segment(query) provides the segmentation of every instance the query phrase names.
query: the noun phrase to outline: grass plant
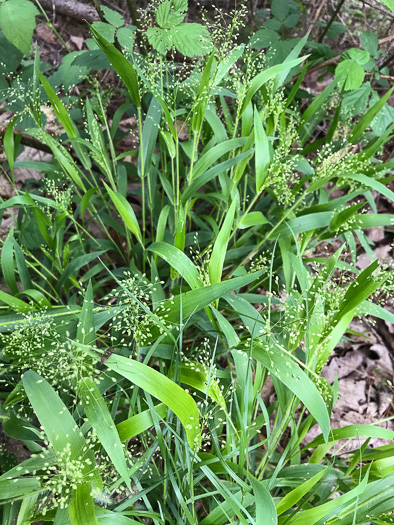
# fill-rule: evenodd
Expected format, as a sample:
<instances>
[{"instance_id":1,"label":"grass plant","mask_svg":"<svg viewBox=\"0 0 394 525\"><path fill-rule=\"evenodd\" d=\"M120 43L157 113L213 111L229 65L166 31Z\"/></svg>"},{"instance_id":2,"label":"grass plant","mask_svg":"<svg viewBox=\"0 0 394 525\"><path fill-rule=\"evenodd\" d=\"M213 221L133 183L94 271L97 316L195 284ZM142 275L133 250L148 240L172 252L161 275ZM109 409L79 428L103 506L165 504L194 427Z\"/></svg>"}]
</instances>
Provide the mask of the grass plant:
<instances>
[{"instance_id":1,"label":"grass plant","mask_svg":"<svg viewBox=\"0 0 394 525\"><path fill-rule=\"evenodd\" d=\"M336 79L306 104L301 81L310 64L311 35L306 34L279 64L268 65L265 52L237 42L247 14L243 6L218 22L186 23L187 0L165 0L139 21L139 38L150 52L139 55L116 24L116 14L91 27L93 56L104 58L122 83L108 89L91 76L89 88L79 97L60 95L48 80L36 52L29 104L10 123L3 138L8 165L2 172L14 183L15 196L0 204L0 211L13 213L15 224L2 244L1 273L7 288L0 291L0 416L4 433L23 442L32 456L10 469L0 469L1 524L46 522L58 525L207 524L354 525L391 523L394 497L393 444L368 449L370 438L394 439L394 432L379 423L331 428L330 419L338 394L338 383L331 384L320 375L339 342L355 333L348 328L354 318L393 321L394 315L385 308L393 287L393 269L376 259L365 230L376 227L393 228L394 215L377 213L372 191L394 201L394 193L389 189L394 163L379 160L383 147L392 137L393 123L379 137L370 129L393 90L376 99L361 117L344 118L338 110L346 93ZM50 162L18 161L17 118L30 122L23 132L51 150ZM18 191L12 176L16 167L36 169L46 176L28 191ZM55 136L47 130L39 108L50 107L61 129ZM356 243L372 259L362 272L357 267ZM119 91L126 100L110 113L110 99ZM122 133L119 124L126 113L131 129ZM353 451L344 453L341 444L355 438ZM137 146L132 150L122 147L131 135ZM310 442L308 432L317 425L320 434ZM325 132L319 132L320 123L328 121Z\"/></svg>"}]
</instances>

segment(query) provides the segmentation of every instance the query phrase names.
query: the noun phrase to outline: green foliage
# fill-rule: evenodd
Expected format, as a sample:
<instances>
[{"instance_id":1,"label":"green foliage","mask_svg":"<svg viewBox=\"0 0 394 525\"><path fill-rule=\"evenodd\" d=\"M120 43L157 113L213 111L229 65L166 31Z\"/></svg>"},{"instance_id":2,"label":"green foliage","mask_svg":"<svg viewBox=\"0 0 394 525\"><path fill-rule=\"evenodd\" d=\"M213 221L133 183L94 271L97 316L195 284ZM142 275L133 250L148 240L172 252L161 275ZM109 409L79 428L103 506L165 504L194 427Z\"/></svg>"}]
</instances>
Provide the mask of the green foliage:
<instances>
[{"instance_id":1,"label":"green foliage","mask_svg":"<svg viewBox=\"0 0 394 525\"><path fill-rule=\"evenodd\" d=\"M394 215L378 212L371 191L392 202L393 162L382 162L380 155L394 131L393 109L388 104L392 89L378 96L376 82L381 82L379 39L369 31L361 32L361 46L344 51L325 89L313 97L301 86L310 69L336 54L324 41L316 43L308 32L301 38L285 38L303 17L301 2L275 0L259 15L256 34L242 44L246 9L232 11L227 29L221 23L187 23L188 0L165 0L153 5L135 27L126 25L124 16L102 5L102 21L91 24L87 50L67 55L55 73L35 55L34 63L22 60L32 47L30 29L21 40L2 25L0 48L5 107L14 114L5 131L3 172L16 193L0 204L0 219L6 211L13 217L13 226L1 241L0 340L0 422L6 435L26 445L30 456L18 463L9 452L0 449L0 519L5 523L102 524L164 523L177 524L275 523L360 525L387 522L394 494L392 444L369 449L370 438L393 440L394 432L375 423L334 429L330 423L339 388L320 375L337 346L355 335L351 321L364 316L393 322L393 315L386 307L393 291L393 270L377 260L364 230L379 227L392 231ZM19 160L26 135L44 146L52 158L45 161ZM18 167L41 171L43 179L19 191L13 177ZM343 25L335 20L324 37L329 40L343 33ZM102 82L102 71L114 69L119 78L109 87ZM48 131L44 108L52 110L57 132ZM21 0L7 0L0 6L0 21L8 11ZM35 7L23 0L29 19L28 28L34 27ZM372 263L360 272L355 256L368 255ZM353 439L353 451L345 455L339 450L343 439ZM134 150L123 146L132 133ZM319 437L309 438L314 426Z\"/></svg>"},{"instance_id":2,"label":"green foliage","mask_svg":"<svg viewBox=\"0 0 394 525\"><path fill-rule=\"evenodd\" d=\"M25 55L29 55L31 50L33 31L36 25L35 17L40 13L33 3L27 0L5 0L0 6L0 27L7 39Z\"/></svg>"},{"instance_id":3,"label":"green foliage","mask_svg":"<svg viewBox=\"0 0 394 525\"><path fill-rule=\"evenodd\" d=\"M148 28L147 33L147 38L154 49L163 54L175 47L182 54L189 57L199 56L207 53L210 49L209 32L203 25L195 23L182 23L185 17L188 6L187 0L166 0L159 5L157 10L156 17L157 24L161 27Z\"/></svg>"}]
</instances>

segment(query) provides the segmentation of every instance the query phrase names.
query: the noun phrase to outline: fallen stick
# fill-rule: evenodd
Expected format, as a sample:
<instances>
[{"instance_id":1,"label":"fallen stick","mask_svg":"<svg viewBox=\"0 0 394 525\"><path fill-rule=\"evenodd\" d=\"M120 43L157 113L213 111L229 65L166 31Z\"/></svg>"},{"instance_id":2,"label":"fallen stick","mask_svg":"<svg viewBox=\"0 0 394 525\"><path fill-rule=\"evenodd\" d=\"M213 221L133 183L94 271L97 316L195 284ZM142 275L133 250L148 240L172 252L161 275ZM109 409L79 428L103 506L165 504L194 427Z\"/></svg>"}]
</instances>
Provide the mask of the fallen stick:
<instances>
[{"instance_id":1,"label":"fallen stick","mask_svg":"<svg viewBox=\"0 0 394 525\"><path fill-rule=\"evenodd\" d=\"M92 6L73 0L39 0L42 6L50 15L55 16L58 14L64 15L81 21L85 20L89 23L100 20L95 8Z\"/></svg>"}]
</instances>

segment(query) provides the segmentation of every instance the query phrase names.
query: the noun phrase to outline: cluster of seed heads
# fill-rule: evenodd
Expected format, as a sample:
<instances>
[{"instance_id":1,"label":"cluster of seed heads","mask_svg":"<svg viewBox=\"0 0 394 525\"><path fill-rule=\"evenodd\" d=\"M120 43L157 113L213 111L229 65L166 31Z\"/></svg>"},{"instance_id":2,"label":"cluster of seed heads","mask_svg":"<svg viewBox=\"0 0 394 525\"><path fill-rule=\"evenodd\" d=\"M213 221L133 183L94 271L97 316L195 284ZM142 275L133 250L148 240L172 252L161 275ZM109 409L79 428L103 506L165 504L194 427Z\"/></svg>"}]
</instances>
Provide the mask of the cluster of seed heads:
<instances>
[{"instance_id":1,"label":"cluster of seed heads","mask_svg":"<svg viewBox=\"0 0 394 525\"><path fill-rule=\"evenodd\" d=\"M125 277L120 283L119 287L111 292L108 297L111 301L115 299L117 307L120 307L120 311L113 319L111 327L123 335L121 343L133 346L135 339L142 346L148 341L151 336L151 328L155 323L155 317L160 320L158 326L160 331L162 331L162 325L167 326L166 319L167 313L162 304L155 310L154 315L151 311L152 297L152 293L156 291L155 284L148 282L145 276L134 276L129 272L125 272ZM164 284L157 280L156 285Z\"/></svg>"},{"instance_id":2,"label":"cluster of seed heads","mask_svg":"<svg viewBox=\"0 0 394 525\"><path fill-rule=\"evenodd\" d=\"M12 332L0 334L0 343L4 362L0 363L0 382L7 386L13 386L12 378L17 378L16 382L27 370L33 370L50 383L59 395L75 393L80 379L93 372L94 368L90 358L76 346L71 339L60 334L53 319L48 316L45 311L25 314L24 318ZM24 410L22 405L20 410Z\"/></svg>"},{"instance_id":3,"label":"cluster of seed heads","mask_svg":"<svg viewBox=\"0 0 394 525\"><path fill-rule=\"evenodd\" d=\"M285 206L290 206L297 196L293 193L292 189L299 179L299 175L296 170L296 157L294 154L294 146L299 137L296 127L295 119L289 118L286 124L286 128L280 130L278 140L278 145L276 146L273 160L270 166L268 176L267 175L265 186L271 186L275 194L279 204Z\"/></svg>"}]
</instances>

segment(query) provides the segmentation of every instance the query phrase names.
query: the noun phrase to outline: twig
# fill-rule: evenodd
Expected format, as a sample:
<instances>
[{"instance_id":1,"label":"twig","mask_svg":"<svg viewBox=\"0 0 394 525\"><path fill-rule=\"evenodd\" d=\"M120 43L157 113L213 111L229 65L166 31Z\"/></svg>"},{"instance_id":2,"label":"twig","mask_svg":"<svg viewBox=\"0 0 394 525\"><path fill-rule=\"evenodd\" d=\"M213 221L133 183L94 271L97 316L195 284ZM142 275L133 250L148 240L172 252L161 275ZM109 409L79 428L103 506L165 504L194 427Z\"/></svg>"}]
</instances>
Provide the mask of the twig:
<instances>
[{"instance_id":1,"label":"twig","mask_svg":"<svg viewBox=\"0 0 394 525\"><path fill-rule=\"evenodd\" d=\"M320 4L312 21L308 29L308 33L309 32L313 29L314 25L317 21L320 15L322 10L325 6L327 2L327 0L323 0Z\"/></svg>"},{"instance_id":2,"label":"twig","mask_svg":"<svg viewBox=\"0 0 394 525\"><path fill-rule=\"evenodd\" d=\"M367 1L365 0L360 0L363 4L367 5L372 8L385 14L385 15L390 17L394 19L394 14L391 13L390 10L387 10L383 8L373 5Z\"/></svg>"},{"instance_id":3,"label":"twig","mask_svg":"<svg viewBox=\"0 0 394 525\"><path fill-rule=\"evenodd\" d=\"M318 40L319 43L323 41L324 38L331 26L335 20L343 5L345 1L346 0L340 0L335 11L332 16L330 20L324 29L323 33L322 34Z\"/></svg>"},{"instance_id":4,"label":"twig","mask_svg":"<svg viewBox=\"0 0 394 525\"><path fill-rule=\"evenodd\" d=\"M330 65L334 65L340 60L341 56L342 55L338 55L336 56L331 58L307 70L305 77L313 73L314 72L324 68L325 67ZM287 84L291 83L295 81L299 78L300 74L299 74L287 81L285 84Z\"/></svg>"},{"instance_id":5,"label":"twig","mask_svg":"<svg viewBox=\"0 0 394 525\"><path fill-rule=\"evenodd\" d=\"M52 13L56 11L61 14L69 17L81 21L85 20L90 23L98 20L99 18L94 8L91 7L76 0L40 0L40 2L43 7L47 12Z\"/></svg>"},{"instance_id":6,"label":"twig","mask_svg":"<svg viewBox=\"0 0 394 525\"><path fill-rule=\"evenodd\" d=\"M383 38L379 40L379 43L380 45L385 43L390 42L394 40L394 34Z\"/></svg>"}]
</instances>

